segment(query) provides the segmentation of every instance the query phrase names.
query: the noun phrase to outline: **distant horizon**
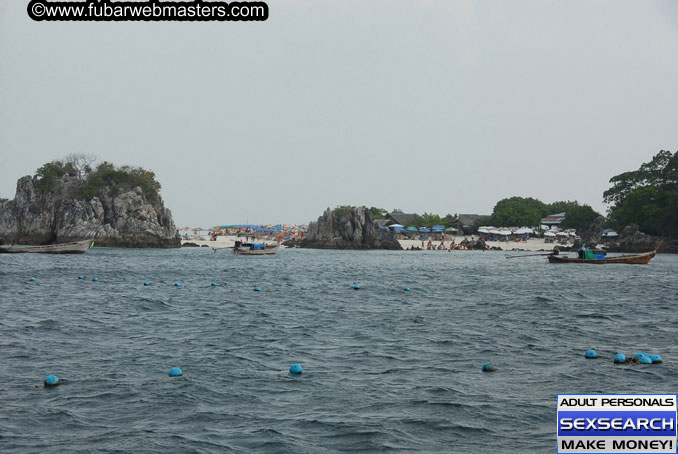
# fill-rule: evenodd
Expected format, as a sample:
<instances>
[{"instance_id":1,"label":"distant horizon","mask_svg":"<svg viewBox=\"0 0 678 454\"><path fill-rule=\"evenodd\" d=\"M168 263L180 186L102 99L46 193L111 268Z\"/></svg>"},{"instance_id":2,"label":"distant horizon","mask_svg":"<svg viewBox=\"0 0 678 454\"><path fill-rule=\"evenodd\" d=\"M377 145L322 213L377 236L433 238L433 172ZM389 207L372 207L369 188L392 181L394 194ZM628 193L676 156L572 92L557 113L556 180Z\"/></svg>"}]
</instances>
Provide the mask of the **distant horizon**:
<instances>
[{"instance_id":1,"label":"distant horizon","mask_svg":"<svg viewBox=\"0 0 678 454\"><path fill-rule=\"evenodd\" d=\"M321 209L316 216L309 220L296 222L268 222L264 221L250 222L247 218L241 222L218 222L209 225L207 229L224 225L276 225L280 224L293 225L307 225L311 222L315 221L323 214L326 209L333 209L339 206L355 206L374 207L384 209L390 214L395 210L400 210L405 213L415 213L420 215L426 212L442 216L455 214L459 215L470 214L485 216L490 216L496 203L505 198L514 197L529 197L537 199L547 204L563 201L575 201L582 205L587 204L603 216L607 216L607 209L608 205L602 202L602 192L600 197L601 201L599 205L605 208L599 209L594 204L583 202L580 200L556 200L550 201L540 199L534 195L522 195L516 194L507 196L496 200L487 212L479 211L459 211L455 210L444 212L434 212L423 210L413 210L403 209L397 206L391 209L381 205L357 204L339 203L333 206L327 206ZM171 211L177 228L183 228L187 227L196 228L196 226L204 227L208 224L194 223L179 223L172 206L168 204L167 199L163 196L164 188L163 182L158 180L163 187L160 191L160 195L166 208ZM133 163L121 164L96 156L98 163L108 161L117 166L126 165L132 167L139 167ZM637 167L633 169L629 169L626 171L636 170L644 162L651 161L652 155L639 162ZM5 196L0 193L0 198L14 199L15 193L10 196ZM28 174L17 177L17 180L25 176L34 176L36 168L33 172ZM63 156L59 158L54 158L44 162L58 161L64 158ZM151 167L146 170L154 171Z\"/></svg>"}]
</instances>

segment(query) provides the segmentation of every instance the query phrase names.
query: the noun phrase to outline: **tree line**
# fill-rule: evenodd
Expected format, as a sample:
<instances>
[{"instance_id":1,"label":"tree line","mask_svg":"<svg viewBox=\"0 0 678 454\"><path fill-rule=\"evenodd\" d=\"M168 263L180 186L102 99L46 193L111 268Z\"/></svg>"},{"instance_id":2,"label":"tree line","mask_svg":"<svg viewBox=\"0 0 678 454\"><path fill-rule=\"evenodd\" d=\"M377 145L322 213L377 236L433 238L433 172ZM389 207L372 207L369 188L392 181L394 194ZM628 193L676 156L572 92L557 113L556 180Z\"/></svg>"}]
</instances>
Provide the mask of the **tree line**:
<instances>
[{"instance_id":1,"label":"tree line","mask_svg":"<svg viewBox=\"0 0 678 454\"><path fill-rule=\"evenodd\" d=\"M54 189L56 181L64 177L70 177L74 184L74 196L89 200L99 195L104 188L109 188L111 196L115 197L121 190L140 187L149 199L158 199L161 186L156 179L154 172L139 167L123 166L118 166L106 161L98 163L96 157L83 154L71 154L60 160L56 160L45 164L36 170L37 184L38 191L48 192Z\"/></svg>"}]
</instances>

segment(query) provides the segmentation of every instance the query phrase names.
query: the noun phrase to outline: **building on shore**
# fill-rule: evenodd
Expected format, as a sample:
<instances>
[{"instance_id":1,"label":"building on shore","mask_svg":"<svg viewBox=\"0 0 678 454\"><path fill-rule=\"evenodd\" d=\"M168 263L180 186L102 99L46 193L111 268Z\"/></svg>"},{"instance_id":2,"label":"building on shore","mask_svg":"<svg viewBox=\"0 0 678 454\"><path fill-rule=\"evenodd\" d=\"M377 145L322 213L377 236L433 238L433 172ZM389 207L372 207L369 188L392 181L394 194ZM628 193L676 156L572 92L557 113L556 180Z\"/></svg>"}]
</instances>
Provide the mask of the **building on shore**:
<instances>
[{"instance_id":1,"label":"building on shore","mask_svg":"<svg viewBox=\"0 0 678 454\"><path fill-rule=\"evenodd\" d=\"M565 218L566 214L565 211L561 213L553 214L549 215L541 220L542 229L552 229L559 226Z\"/></svg>"},{"instance_id":2,"label":"building on shore","mask_svg":"<svg viewBox=\"0 0 678 454\"><path fill-rule=\"evenodd\" d=\"M490 219L490 215L466 214L459 214L457 222L457 229L459 233L468 234L474 234L474 225L478 219L486 218Z\"/></svg>"},{"instance_id":3,"label":"building on shore","mask_svg":"<svg viewBox=\"0 0 678 454\"><path fill-rule=\"evenodd\" d=\"M416 214L411 214L399 212L395 212L391 213L388 213L385 218L387 221L386 225L393 225L397 224L399 225L406 226L410 225L415 218Z\"/></svg>"}]
</instances>

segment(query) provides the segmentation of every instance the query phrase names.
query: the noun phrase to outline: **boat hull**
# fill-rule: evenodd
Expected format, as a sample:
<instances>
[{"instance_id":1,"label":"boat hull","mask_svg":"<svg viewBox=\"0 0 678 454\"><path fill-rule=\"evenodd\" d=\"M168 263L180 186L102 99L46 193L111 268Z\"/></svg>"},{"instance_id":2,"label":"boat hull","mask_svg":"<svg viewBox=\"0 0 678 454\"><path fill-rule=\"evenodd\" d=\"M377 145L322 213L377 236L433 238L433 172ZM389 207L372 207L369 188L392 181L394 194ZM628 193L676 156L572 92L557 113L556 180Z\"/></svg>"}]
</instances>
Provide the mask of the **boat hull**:
<instances>
[{"instance_id":1,"label":"boat hull","mask_svg":"<svg viewBox=\"0 0 678 454\"><path fill-rule=\"evenodd\" d=\"M272 255L277 252L278 246L268 248L255 250L247 249L242 249L234 248L234 254L239 255Z\"/></svg>"},{"instance_id":2,"label":"boat hull","mask_svg":"<svg viewBox=\"0 0 678 454\"><path fill-rule=\"evenodd\" d=\"M656 251L657 250L641 254L615 257L608 257L601 259L590 259L568 258L551 255L547 256L549 263L575 263L598 264L648 264L651 259L656 255Z\"/></svg>"},{"instance_id":3,"label":"boat hull","mask_svg":"<svg viewBox=\"0 0 678 454\"><path fill-rule=\"evenodd\" d=\"M54 254L83 254L89 249L92 242L91 240L82 240L84 241L35 246L0 246L0 253L31 253Z\"/></svg>"}]
</instances>

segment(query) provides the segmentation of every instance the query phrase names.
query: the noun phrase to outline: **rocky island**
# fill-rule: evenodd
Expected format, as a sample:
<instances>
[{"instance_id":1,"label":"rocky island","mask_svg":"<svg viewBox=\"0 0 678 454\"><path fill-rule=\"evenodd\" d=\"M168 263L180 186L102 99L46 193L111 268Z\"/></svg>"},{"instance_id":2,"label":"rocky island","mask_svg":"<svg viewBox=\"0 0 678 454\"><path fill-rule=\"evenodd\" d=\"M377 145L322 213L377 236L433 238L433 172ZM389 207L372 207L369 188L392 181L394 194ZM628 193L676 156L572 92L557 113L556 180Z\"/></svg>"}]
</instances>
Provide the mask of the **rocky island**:
<instances>
[{"instance_id":1,"label":"rocky island","mask_svg":"<svg viewBox=\"0 0 678 454\"><path fill-rule=\"evenodd\" d=\"M310 223L308 233L302 239L284 243L289 247L313 248L318 249L342 249L359 250L376 249L403 250L391 229L380 229L371 218L369 211L366 207L339 207L333 210L328 208L318 220Z\"/></svg>"},{"instance_id":2,"label":"rocky island","mask_svg":"<svg viewBox=\"0 0 678 454\"><path fill-rule=\"evenodd\" d=\"M159 193L160 187L153 172L137 167L117 167L105 161L92 169L82 156L76 156L64 161L54 161L39 168L34 176L24 176L18 180L15 199L0 202L0 244L25 244L34 245L66 242L94 238L97 246L128 247L151 247L164 248L180 246L180 240L170 210L165 208Z\"/></svg>"}]
</instances>

